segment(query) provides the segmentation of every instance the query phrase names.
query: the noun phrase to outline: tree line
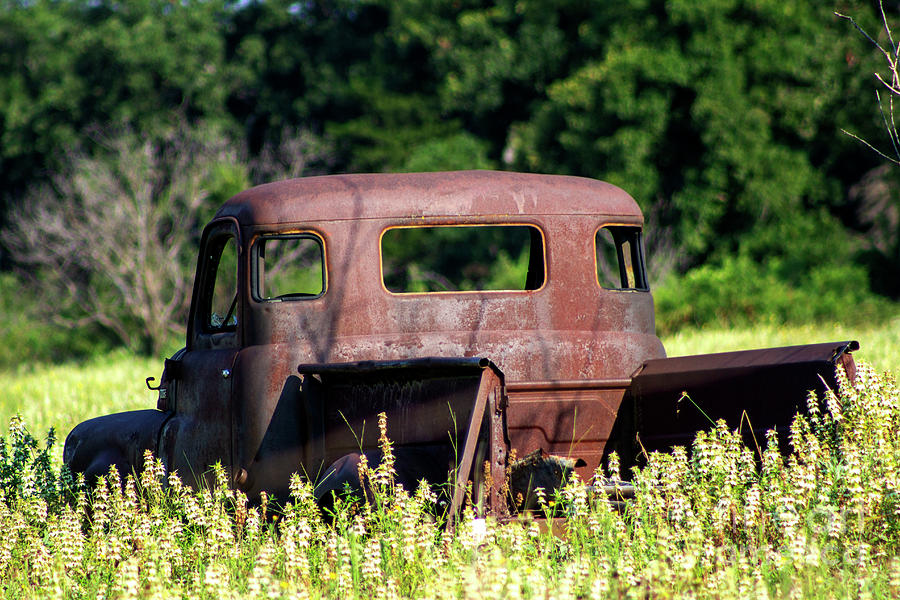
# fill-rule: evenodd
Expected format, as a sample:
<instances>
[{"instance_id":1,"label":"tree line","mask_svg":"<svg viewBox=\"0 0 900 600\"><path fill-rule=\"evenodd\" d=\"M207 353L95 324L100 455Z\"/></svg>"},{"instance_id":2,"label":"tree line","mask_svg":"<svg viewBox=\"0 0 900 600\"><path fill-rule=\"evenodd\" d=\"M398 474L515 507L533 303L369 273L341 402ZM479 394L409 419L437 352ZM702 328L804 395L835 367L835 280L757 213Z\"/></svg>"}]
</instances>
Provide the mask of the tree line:
<instances>
[{"instance_id":1,"label":"tree line","mask_svg":"<svg viewBox=\"0 0 900 600\"><path fill-rule=\"evenodd\" d=\"M896 173L843 129L879 146L885 138L875 98L873 73L881 69L878 51L833 11L853 15L868 31L879 32L879 4L862 0L784 2L780 0L497 0L239 0L3 0L0 4L0 191L3 270L22 269L70 303L53 306L69 322L90 323L137 350L159 351L162 332L183 321L183 273L140 284L136 275L109 277L107 273L134 267L102 261L71 239L49 251L46 244L81 222L88 238L100 227L86 215L107 211L119 216L113 230L135 231L163 251L146 265L160 265L194 258L175 242L175 230L191 239L217 204L243 187L275 178L311 173L492 168L590 176L610 181L632 193L647 215L651 273L672 292L659 301L670 308L668 327L700 323L711 317L683 304L685 295L721 294L751 282L804 295L780 294L773 307L815 300L827 312L841 303L900 297L900 223ZM109 323L115 306L142 305ZM736 314L770 310L734 301ZM98 302L85 309L87 288ZM815 308L797 318L816 318ZM112 250L95 243L94 253Z\"/></svg>"}]
</instances>

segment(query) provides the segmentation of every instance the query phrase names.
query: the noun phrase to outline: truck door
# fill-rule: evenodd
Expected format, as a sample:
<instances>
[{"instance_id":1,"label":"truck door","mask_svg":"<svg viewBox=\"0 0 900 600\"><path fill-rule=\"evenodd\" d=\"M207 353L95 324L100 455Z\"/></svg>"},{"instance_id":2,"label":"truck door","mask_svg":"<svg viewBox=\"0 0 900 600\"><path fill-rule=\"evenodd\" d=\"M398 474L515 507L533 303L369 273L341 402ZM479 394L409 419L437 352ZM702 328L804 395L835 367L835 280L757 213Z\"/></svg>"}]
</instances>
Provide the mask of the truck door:
<instances>
[{"instance_id":1,"label":"truck door","mask_svg":"<svg viewBox=\"0 0 900 600\"><path fill-rule=\"evenodd\" d=\"M187 348L178 360L176 393L169 407L175 412L161 432L160 454L170 471L177 470L183 482L193 486L212 483L211 464L221 463L229 477L232 464L232 371L242 338L241 251L239 228L233 219L222 219L213 222L204 230L187 331Z\"/></svg>"}]
</instances>

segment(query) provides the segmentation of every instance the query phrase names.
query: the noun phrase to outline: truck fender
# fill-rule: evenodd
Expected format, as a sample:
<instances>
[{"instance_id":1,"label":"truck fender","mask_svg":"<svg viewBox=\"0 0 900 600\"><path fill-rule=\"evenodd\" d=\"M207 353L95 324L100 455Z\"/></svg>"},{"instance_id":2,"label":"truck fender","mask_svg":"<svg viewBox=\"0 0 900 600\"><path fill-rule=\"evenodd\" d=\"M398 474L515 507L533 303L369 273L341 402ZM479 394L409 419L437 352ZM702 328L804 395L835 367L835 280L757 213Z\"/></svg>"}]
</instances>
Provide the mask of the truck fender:
<instances>
[{"instance_id":1,"label":"truck fender","mask_svg":"<svg viewBox=\"0 0 900 600\"><path fill-rule=\"evenodd\" d=\"M448 505L450 499L445 497L450 487L447 481L456 463L450 449L436 445L420 447L397 447L393 449L394 459L394 482L403 486L406 490L413 492L423 480L432 486L441 503ZM315 485L315 498L325 509L331 506L333 492L338 494L347 489L354 492L359 492L369 503L374 502L374 494L367 480L364 491L358 474L362 456L365 455L369 469L374 470L382 462L383 454L379 448L365 451L347 453L335 461L325 470L325 475Z\"/></svg>"},{"instance_id":2,"label":"truck fender","mask_svg":"<svg viewBox=\"0 0 900 600\"><path fill-rule=\"evenodd\" d=\"M97 477L105 476L111 467L115 467L123 480L130 473L140 471L143 467L143 456L146 449L156 454L158 435L163 424L172 414L152 409L123 412L98 417L82 422L73 429L66 438L63 454L64 462L74 474L82 473L88 486L93 486L96 482Z\"/></svg>"}]
</instances>

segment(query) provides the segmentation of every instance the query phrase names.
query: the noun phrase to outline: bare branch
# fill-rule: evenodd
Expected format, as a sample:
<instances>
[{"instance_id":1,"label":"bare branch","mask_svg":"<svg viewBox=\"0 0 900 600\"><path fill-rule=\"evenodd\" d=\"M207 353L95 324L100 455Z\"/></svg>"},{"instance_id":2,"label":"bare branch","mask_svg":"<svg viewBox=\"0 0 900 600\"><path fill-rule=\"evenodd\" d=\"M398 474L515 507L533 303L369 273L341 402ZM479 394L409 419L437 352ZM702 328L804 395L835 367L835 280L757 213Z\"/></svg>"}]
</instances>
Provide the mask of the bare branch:
<instances>
[{"instance_id":1,"label":"bare branch","mask_svg":"<svg viewBox=\"0 0 900 600\"><path fill-rule=\"evenodd\" d=\"M900 87L895 86L896 82L892 83L887 83L879 73L875 73L874 75L878 81L882 83L890 92L896 95L900 95Z\"/></svg>"},{"instance_id":2,"label":"bare branch","mask_svg":"<svg viewBox=\"0 0 900 600\"><path fill-rule=\"evenodd\" d=\"M891 50L886 49L862 28L853 17L836 12L834 14L840 18L848 20L860 34L884 55L890 74L890 83L881 73L875 72L874 77L890 93L886 108L879 93L876 89L876 97L883 124L890 141L894 157L889 156L869 142L843 129L842 131L862 143L883 158L895 164L900 164L900 139L894 113L894 97L900 95L900 48L894 41L892 30L884 10L883 1L879 0L879 8L883 30Z\"/></svg>"},{"instance_id":3,"label":"bare branch","mask_svg":"<svg viewBox=\"0 0 900 600\"><path fill-rule=\"evenodd\" d=\"M883 26L888 38L892 51L892 60L889 56L888 60L894 74L896 83L898 56L898 46L894 43L891 29L884 10L883 0L879 0L879 9Z\"/></svg>"},{"instance_id":4,"label":"bare branch","mask_svg":"<svg viewBox=\"0 0 900 600\"><path fill-rule=\"evenodd\" d=\"M898 135L895 123L894 124L893 104L892 95L890 98L890 105L887 114L885 112L882 103L880 94L876 91L876 95L878 102L879 109L881 113L883 122L894 150L895 156L900 160L900 140L898 140ZM897 163L897 160L892 161Z\"/></svg>"},{"instance_id":5,"label":"bare branch","mask_svg":"<svg viewBox=\"0 0 900 600\"><path fill-rule=\"evenodd\" d=\"M76 148L67 153L71 171L55 175L11 209L3 237L14 258L46 298L52 298L45 310L57 322L73 325L96 323L112 332L134 350L159 352L173 332L183 331L187 315L199 232L213 209L206 186L215 181L222 166L246 165L248 173L251 167L245 153L213 129L180 122L167 133L152 139L124 128L95 132L93 153ZM284 137L278 150L266 149L259 164L269 174L298 174L312 157L313 137L304 134Z\"/></svg>"},{"instance_id":6,"label":"bare branch","mask_svg":"<svg viewBox=\"0 0 900 600\"><path fill-rule=\"evenodd\" d=\"M885 154L881 151L869 143L869 142L855 134L846 130L842 129L841 130L843 133L855 139L863 144L887 160L895 164L900 165L900 161Z\"/></svg>"},{"instance_id":7,"label":"bare branch","mask_svg":"<svg viewBox=\"0 0 900 600\"><path fill-rule=\"evenodd\" d=\"M880 44L867 33L857 22L852 16L842 14L835 11L833 14L838 17L849 21L857 30L861 34L873 45L883 53L890 59L890 55L882 48Z\"/></svg>"}]
</instances>

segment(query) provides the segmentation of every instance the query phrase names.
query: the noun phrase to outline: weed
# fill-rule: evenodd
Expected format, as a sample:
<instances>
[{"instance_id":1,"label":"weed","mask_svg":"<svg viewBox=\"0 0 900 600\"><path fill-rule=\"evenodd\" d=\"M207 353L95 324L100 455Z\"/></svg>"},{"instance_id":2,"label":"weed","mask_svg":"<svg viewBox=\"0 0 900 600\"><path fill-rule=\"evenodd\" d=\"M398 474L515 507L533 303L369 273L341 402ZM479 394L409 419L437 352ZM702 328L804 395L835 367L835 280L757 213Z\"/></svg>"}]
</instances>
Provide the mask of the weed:
<instances>
[{"instance_id":1,"label":"weed","mask_svg":"<svg viewBox=\"0 0 900 600\"><path fill-rule=\"evenodd\" d=\"M393 481L390 442L383 435L380 465L359 465L368 500L337 497L330 518L324 519L309 481L293 476L289 501L277 514L227 486L224 468L216 467L211 487L195 491L186 487L155 458L146 456L144 471L121 482L115 469L99 481L89 498L53 466L52 437L40 444L15 417L2 446L0 477L0 581L7 597L392 598L467 598L692 597L696 598L894 596L900 591L900 444L900 398L895 381L862 364L853 385L841 374L838 389L808 400L808 410L795 418L790 431L791 454L781 455L772 431L761 448L746 448L739 433L718 423L696 436L691 448L652 453L633 476L634 495L619 509L576 479L540 500L567 517L556 535L531 518L503 524L465 512L452 531L443 527L428 486L407 490Z\"/></svg>"}]
</instances>

